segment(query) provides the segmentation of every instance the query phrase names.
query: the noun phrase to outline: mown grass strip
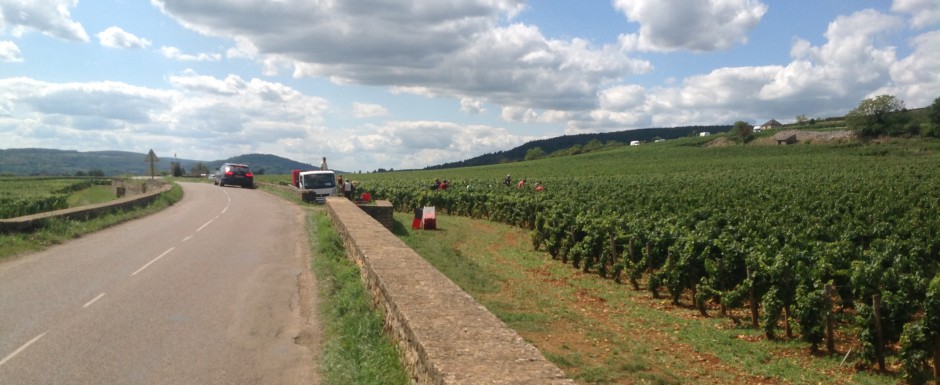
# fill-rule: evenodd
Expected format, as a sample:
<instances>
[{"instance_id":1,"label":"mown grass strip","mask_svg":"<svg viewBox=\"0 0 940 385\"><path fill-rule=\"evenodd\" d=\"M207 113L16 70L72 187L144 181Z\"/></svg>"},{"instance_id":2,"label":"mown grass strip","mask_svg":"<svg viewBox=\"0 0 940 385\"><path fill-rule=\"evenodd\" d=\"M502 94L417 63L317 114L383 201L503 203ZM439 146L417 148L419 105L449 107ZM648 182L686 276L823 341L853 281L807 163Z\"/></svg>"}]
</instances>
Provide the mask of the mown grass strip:
<instances>
[{"instance_id":1,"label":"mown grass strip","mask_svg":"<svg viewBox=\"0 0 940 385\"><path fill-rule=\"evenodd\" d=\"M70 194L67 199L67 203L70 208L106 202L117 199L116 194L111 186L103 185L93 185L84 189L76 191Z\"/></svg>"},{"instance_id":2,"label":"mown grass strip","mask_svg":"<svg viewBox=\"0 0 940 385\"><path fill-rule=\"evenodd\" d=\"M313 271L318 278L320 299L319 304L320 317L323 325L323 352L320 363L323 385L370 385L375 384L404 385L410 382L392 342L383 332L383 318L379 311L372 307L370 295L362 284L358 267L347 258L341 238L333 229L329 217L320 209L314 209L307 219L307 226L311 247Z\"/></svg>"}]
</instances>

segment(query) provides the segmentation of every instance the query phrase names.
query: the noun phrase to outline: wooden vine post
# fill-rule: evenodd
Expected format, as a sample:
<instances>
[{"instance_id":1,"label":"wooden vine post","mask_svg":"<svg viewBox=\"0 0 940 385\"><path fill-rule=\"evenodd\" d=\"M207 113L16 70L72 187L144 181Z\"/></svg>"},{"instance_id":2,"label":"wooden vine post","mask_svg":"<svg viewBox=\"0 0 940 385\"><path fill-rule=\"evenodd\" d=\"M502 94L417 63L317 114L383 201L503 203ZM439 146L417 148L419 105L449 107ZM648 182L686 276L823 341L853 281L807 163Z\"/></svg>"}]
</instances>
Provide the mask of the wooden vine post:
<instances>
[{"instance_id":1,"label":"wooden vine post","mask_svg":"<svg viewBox=\"0 0 940 385\"><path fill-rule=\"evenodd\" d=\"M654 267L652 259L652 247L651 242L647 242L645 250L646 252L647 266L649 277L649 281L654 279L653 273L654 275ZM650 285L650 288L653 298L659 299L659 296L657 287L653 285Z\"/></svg>"},{"instance_id":2,"label":"wooden vine post","mask_svg":"<svg viewBox=\"0 0 940 385\"><path fill-rule=\"evenodd\" d=\"M876 337L876 344L875 348L879 369L883 373L886 369L884 353L884 343L882 327L881 312L881 298L880 294L874 294L872 297Z\"/></svg>"},{"instance_id":3,"label":"wooden vine post","mask_svg":"<svg viewBox=\"0 0 940 385\"><path fill-rule=\"evenodd\" d=\"M831 284L826 284L824 287L824 295L826 310L826 330L825 334L827 351L831 354L836 352L835 348L834 335L833 314L832 310L833 306L832 300L833 296L833 290Z\"/></svg>"},{"instance_id":4,"label":"wooden vine post","mask_svg":"<svg viewBox=\"0 0 940 385\"><path fill-rule=\"evenodd\" d=\"M934 377L934 381L935 385L940 385L940 332L935 336L934 347L934 365L933 369Z\"/></svg>"},{"instance_id":5,"label":"wooden vine post","mask_svg":"<svg viewBox=\"0 0 940 385\"><path fill-rule=\"evenodd\" d=\"M630 248L629 252L630 256L630 260L635 263L636 260L635 255L635 238L631 237L630 242ZM630 272L629 276L630 282L634 289L634 290L639 291L640 289L639 284L636 279L636 274Z\"/></svg>"},{"instance_id":6,"label":"wooden vine post","mask_svg":"<svg viewBox=\"0 0 940 385\"><path fill-rule=\"evenodd\" d=\"M750 283L749 294L749 298L751 314L751 324L754 329L759 328L759 304L757 300L756 295L753 273L749 265L746 268L747 279L748 279Z\"/></svg>"}]
</instances>

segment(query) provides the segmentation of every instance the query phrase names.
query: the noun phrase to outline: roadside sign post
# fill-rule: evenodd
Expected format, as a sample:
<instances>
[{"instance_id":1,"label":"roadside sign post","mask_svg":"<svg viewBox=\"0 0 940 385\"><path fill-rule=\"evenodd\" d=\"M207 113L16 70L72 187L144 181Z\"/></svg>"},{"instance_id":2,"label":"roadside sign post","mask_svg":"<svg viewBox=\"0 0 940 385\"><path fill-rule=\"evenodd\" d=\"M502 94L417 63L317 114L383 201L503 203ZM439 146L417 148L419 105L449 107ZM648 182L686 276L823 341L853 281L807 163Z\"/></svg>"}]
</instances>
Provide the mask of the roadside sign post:
<instances>
[{"instance_id":1,"label":"roadside sign post","mask_svg":"<svg viewBox=\"0 0 940 385\"><path fill-rule=\"evenodd\" d=\"M145 162L150 162L150 172L152 181L155 177L155 163L159 161L158 157L157 157L152 149L151 149L145 158Z\"/></svg>"}]
</instances>

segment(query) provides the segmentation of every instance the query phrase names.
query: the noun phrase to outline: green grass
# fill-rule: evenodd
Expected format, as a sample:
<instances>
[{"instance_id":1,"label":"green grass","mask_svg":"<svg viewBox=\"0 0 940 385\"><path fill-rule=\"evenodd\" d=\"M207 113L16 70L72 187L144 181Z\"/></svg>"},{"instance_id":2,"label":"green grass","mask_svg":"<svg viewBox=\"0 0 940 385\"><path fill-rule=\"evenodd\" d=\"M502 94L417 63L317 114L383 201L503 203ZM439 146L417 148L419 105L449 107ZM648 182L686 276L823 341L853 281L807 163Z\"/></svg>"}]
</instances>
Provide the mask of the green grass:
<instances>
[{"instance_id":1,"label":"green grass","mask_svg":"<svg viewBox=\"0 0 940 385\"><path fill-rule=\"evenodd\" d=\"M341 238L332 228L329 218L320 210L314 210L307 218L308 233L311 241L312 265L319 282L321 320L324 326L323 354L321 360L322 383L326 385L368 385L377 384L400 385L409 384L410 380L403 367L393 343L383 332L383 319L379 311L372 307L370 295L363 286L358 267L346 257Z\"/></svg>"},{"instance_id":2,"label":"green grass","mask_svg":"<svg viewBox=\"0 0 940 385\"><path fill-rule=\"evenodd\" d=\"M67 198L68 207L77 207L106 202L116 199L116 194L111 186L93 185L91 187L74 192Z\"/></svg>"},{"instance_id":3,"label":"green grass","mask_svg":"<svg viewBox=\"0 0 940 385\"><path fill-rule=\"evenodd\" d=\"M127 211L117 211L85 221L55 220L50 220L40 229L27 233L0 234L0 260L13 257L24 253L37 251L111 226L158 212L182 199L183 195L182 189L175 184L171 190L163 194L155 201L147 206Z\"/></svg>"}]
</instances>

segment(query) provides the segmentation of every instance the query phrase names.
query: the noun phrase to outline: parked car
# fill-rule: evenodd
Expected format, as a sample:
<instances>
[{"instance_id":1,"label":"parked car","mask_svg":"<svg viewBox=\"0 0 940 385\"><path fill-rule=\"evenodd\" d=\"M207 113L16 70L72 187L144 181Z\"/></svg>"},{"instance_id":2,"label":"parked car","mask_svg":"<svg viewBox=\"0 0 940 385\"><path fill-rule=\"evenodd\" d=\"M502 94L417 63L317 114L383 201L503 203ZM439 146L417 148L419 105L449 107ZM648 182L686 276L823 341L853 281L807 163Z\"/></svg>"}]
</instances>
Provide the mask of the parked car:
<instances>
[{"instance_id":1,"label":"parked car","mask_svg":"<svg viewBox=\"0 0 940 385\"><path fill-rule=\"evenodd\" d=\"M215 174L214 184L221 186L230 185L238 185L244 188L254 188L253 175L248 166L244 164L224 163Z\"/></svg>"}]
</instances>

